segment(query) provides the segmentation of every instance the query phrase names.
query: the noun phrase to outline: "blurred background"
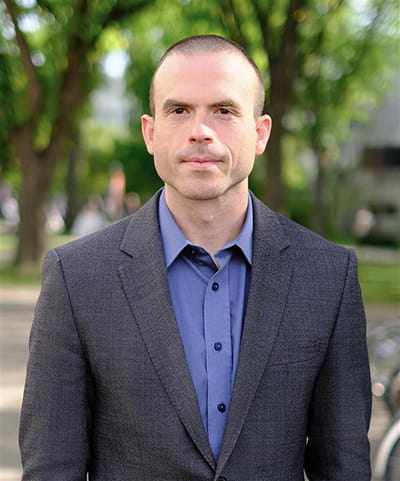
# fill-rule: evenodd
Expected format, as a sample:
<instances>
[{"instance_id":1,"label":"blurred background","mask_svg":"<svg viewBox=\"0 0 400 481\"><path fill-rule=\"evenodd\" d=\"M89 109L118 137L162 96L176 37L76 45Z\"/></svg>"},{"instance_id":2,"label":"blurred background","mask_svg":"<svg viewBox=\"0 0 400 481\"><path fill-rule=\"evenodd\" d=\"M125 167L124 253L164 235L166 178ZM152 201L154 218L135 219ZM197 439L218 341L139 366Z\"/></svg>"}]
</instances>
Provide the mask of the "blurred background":
<instances>
[{"instance_id":1,"label":"blurred background","mask_svg":"<svg viewBox=\"0 0 400 481\"><path fill-rule=\"evenodd\" d=\"M25 371L29 330L40 281L40 264L45 250L97 229L137 210L161 185L141 137L139 116L148 110L148 88L157 61L169 45L187 35L207 33L223 34L242 44L258 64L265 79L266 97L265 111L273 118L272 136L265 155L258 158L250 181L251 189L271 207L332 240L355 249L360 259L359 273L367 313L375 391L371 438L375 460L382 436L396 420L396 411L387 398L400 363L400 273L399 254L400 230L400 105L399 2L392 0L142 0L0 0L0 294L1 320L0 481L15 481L20 472L16 433Z\"/></svg>"}]
</instances>

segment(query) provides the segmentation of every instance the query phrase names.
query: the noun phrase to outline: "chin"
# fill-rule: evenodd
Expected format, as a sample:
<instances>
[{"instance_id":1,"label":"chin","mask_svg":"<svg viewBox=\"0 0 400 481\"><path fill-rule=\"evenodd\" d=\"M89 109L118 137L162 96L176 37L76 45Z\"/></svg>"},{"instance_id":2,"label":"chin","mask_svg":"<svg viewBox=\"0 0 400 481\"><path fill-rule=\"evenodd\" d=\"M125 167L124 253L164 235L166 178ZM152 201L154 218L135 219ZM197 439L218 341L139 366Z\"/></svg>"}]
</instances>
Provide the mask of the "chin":
<instances>
[{"instance_id":1,"label":"chin","mask_svg":"<svg viewBox=\"0 0 400 481\"><path fill-rule=\"evenodd\" d=\"M186 178L186 181L178 183L176 182L169 184L170 188L176 193L171 195L177 195L183 199L187 199L193 201L209 201L224 197L228 192L233 193L235 192L240 193L242 182L229 183L227 182L188 182Z\"/></svg>"},{"instance_id":2,"label":"chin","mask_svg":"<svg viewBox=\"0 0 400 481\"><path fill-rule=\"evenodd\" d=\"M191 200L197 201L201 201L212 200L220 197L226 193L227 189L214 187L215 188L200 188L196 189L196 188L189 189L185 188L186 189L181 190L181 195Z\"/></svg>"}]
</instances>

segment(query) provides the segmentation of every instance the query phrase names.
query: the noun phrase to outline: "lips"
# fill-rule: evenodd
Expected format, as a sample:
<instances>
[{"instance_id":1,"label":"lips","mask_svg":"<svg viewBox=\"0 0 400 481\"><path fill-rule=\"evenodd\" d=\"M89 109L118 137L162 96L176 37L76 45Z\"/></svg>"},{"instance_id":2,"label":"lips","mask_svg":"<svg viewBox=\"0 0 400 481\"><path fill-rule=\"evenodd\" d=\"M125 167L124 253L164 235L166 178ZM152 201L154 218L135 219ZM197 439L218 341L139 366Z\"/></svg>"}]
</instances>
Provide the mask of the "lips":
<instances>
[{"instance_id":1,"label":"lips","mask_svg":"<svg viewBox=\"0 0 400 481\"><path fill-rule=\"evenodd\" d=\"M183 159L183 162L192 163L197 163L201 164L206 163L216 163L221 161L221 160L213 158L205 158L193 157L195 158L191 158Z\"/></svg>"},{"instance_id":2,"label":"lips","mask_svg":"<svg viewBox=\"0 0 400 481\"><path fill-rule=\"evenodd\" d=\"M195 164L206 164L222 162L226 161L226 153L222 150L215 147L217 146L207 145L203 145L194 145L188 146L177 153L177 159L179 162Z\"/></svg>"},{"instance_id":3,"label":"lips","mask_svg":"<svg viewBox=\"0 0 400 481\"><path fill-rule=\"evenodd\" d=\"M183 159L182 164L196 171L208 171L206 170L212 169L218 164L222 161L217 159L201 158L195 157L193 158Z\"/></svg>"}]
</instances>

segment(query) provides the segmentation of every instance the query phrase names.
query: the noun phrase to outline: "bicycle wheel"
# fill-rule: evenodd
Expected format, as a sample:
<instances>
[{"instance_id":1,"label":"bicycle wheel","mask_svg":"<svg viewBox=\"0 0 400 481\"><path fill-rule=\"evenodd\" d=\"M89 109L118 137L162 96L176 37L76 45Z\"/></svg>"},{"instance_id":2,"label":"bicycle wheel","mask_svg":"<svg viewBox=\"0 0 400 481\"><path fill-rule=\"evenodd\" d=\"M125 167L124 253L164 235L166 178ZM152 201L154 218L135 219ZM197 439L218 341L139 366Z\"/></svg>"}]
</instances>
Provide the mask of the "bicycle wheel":
<instances>
[{"instance_id":1,"label":"bicycle wheel","mask_svg":"<svg viewBox=\"0 0 400 481\"><path fill-rule=\"evenodd\" d=\"M383 481L400 481L400 418L398 418L389 428L382 439L378 448L375 465L375 475L378 480Z\"/></svg>"},{"instance_id":2,"label":"bicycle wheel","mask_svg":"<svg viewBox=\"0 0 400 481\"><path fill-rule=\"evenodd\" d=\"M400 439L398 439L396 444L393 449L388 461L387 472L385 481L400 481Z\"/></svg>"}]
</instances>

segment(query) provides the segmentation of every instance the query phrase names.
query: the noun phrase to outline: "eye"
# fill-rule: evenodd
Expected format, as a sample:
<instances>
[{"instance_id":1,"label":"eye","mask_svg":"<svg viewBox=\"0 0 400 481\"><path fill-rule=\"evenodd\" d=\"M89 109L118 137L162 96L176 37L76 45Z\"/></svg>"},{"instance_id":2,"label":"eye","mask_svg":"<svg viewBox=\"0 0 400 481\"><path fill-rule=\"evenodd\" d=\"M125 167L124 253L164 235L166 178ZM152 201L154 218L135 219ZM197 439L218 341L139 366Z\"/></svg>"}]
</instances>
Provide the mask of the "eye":
<instances>
[{"instance_id":1,"label":"eye","mask_svg":"<svg viewBox=\"0 0 400 481\"><path fill-rule=\"evenodd\" d=\"M229 109L222 107L220 109L219 107L217 112L222 115L229 115L231 113Z\"/></svg>"},{"instance_id":2,"label":"eye","mask_svg":"<svg viewBox=\"0 0 400 481\"><path fill-rule=\"evenodd\" d=\"M174 109L173 112L175 114L179 115L184 113L185 112L185 108L181 107L178 107Z\"/></svg>"}]
</instances>

